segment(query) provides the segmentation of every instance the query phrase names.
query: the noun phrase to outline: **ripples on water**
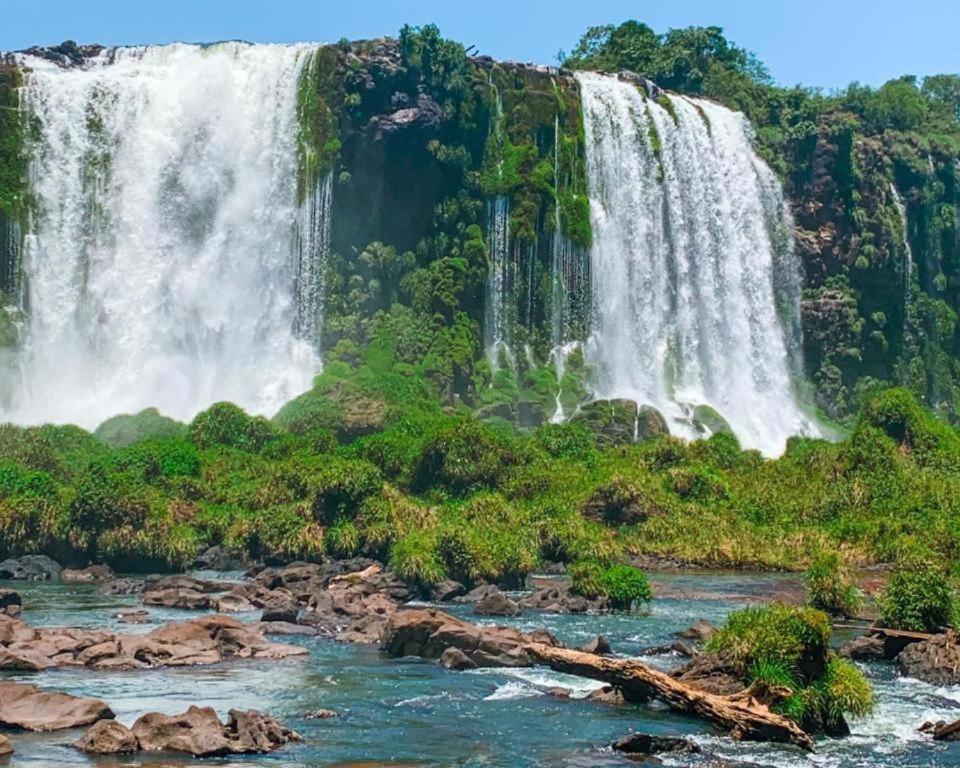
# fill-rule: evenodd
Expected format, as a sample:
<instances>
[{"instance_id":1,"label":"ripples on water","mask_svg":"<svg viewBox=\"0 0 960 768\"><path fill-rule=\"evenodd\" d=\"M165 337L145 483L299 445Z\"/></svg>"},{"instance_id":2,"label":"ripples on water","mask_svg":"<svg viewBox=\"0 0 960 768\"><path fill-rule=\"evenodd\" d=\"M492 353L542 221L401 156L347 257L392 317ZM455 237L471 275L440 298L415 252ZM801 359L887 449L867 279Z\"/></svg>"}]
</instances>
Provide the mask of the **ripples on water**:
<instances>
[{"instance_id":1,"label":"ripples on water","mask_svg":"<svg viewBox=\"0 0 960 768\"><path fill-rule=\"evenodd\" d=\"M9 679L28 680L47 688L105 699L126 725L148 710L175 714L194 704L213 706L222 717L230 708L257 708L271 713L302 734L304 742L268 755L239 759L178 760L141 756L92 760L68 746L80 733L11 734L17 751L9 765L49 768L56 766L215 766L222 768L310 766L454 766L494 768L600 768L636 765L602 747L632 729L661 734L693 735L706 751L725 758L773 768L960 767L960 744L934 744L914 730L925 720L960 718L960 688L940 688L897 677L891 665L865 666L878 694L878 708L872 717L852 723L852 738L819 742L815 756L767 744L741 744L714 734L702 722L672 714L659 705L615 707L581 700L598 684L542 669L447 671L432 661L384 659L375 648L343 645L314 637L277 638L309 647L311 656L277 662L239 662L204 668L130 671L53 670L37 674L4 674ZM691 594L694 599L657 599L649 616L565 616L531 613L508 621L524 629L548 627L569 645L582 644L600 632L617 651L636 656L647 646L669 642L672 633L703 617L716 623L752 595L775 593L786 583L781 577L687 574L660 578L667 594ZM97 626L124 632L147 632L155 625L121 625L113 618L117 611L137 605L134 596L103 596L91 585L9 584L24 598L24 619L35 625ZM184 619L197 613L150 608L154 622ZM303 714L322 707L337 710L342 717L331 720L306 720ZM664 764L683 768L707 764L704 760L664 758ZM571 700L557 699L544 693L559 686L571 691ZM677 663L679 658L667 656L648 660L662 667ZM452 612L469 618L470 606L444 606ZM697 594L710 593L711 600L695 599ZM256 619L258 614L240 615L239 619Z\"/></svg>"}]
</instances>

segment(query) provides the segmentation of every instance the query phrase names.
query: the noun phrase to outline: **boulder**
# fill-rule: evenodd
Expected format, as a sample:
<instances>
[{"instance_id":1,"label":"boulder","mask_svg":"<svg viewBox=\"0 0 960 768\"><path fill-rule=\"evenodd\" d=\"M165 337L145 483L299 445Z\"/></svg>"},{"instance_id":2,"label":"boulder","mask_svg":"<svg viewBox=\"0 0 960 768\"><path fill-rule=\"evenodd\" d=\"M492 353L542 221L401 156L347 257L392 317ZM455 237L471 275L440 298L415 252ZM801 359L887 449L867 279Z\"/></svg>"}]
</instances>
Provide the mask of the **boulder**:
<instances>
[{"instance_id":1,"label":"boulder","mask_svg":"<svg viewBox=\"0 0 960 768\"><path fill-rule=\"evenodd\" d=\"M960 632L949 629L946 633L935 635L926 641L911 643L896 658L898 669L902 675L933 684L943 686L960 684Z\"/></svg>"},{"instance_id":2,"label":"boulder","mask_svg":"<svg viewBox=\"0 0 960 768\"><path fill-rule=\"evenodd\" d=\"M191 566L193 570L218 571L223 572L241 570L245 568L244 561L233 555L220 545L216 545L208 548L198 555Z\"/></svg>"},{"instance_id":3,"label":"boulder","mask_svg":"<svg viewBox=\"0 0 960 768\"><path fill-rule=\"evenodd\" d=\"M143 592L145 585L145 579L129 578L124 577L110 580L101 584L99 589L103 594L110 595L130 595L139 594Z\"/></svg>"},{"instance_id":4,"label":"boulder","mask_svg":"<svg viewBox=\"0 0 960 768\"><path fill-rule=\"evenodd\" d=\"M106 703L96 699L76 697L65 693L45 691L35 686L13 682L0 682L0 727L43 732L84 726L105 719L112 719L115 715Z\"/></svg>"},{"instance_id":5,"label":"boulder","mask_svg":"<svg viewBox=\"0 0 960 768\"><path fill-rule=\"evenodd\" d=\"M169 716L157 713L149 713L139 718L133 725L131 730L139 745L139 750L184 753L199 757L208 757L231 754L249 754L270 752L291 741L299 741L299 735L284 726L274 719L260 712L231 710L226 724L221 722L212 708L191 706L187 711L179 715Z\"/></svg>"},{"instance_id":6,"label":"boulder","mask_svg":"<svg viewBox=\"0 0 960 768\"><path fill-rule=\"evenodd\" d=\"M884 640L878 637L863 635L852 640L843 645L840 651L840 655L853 660L864 661L883 660L887 659Z\"/></svg>"},{"instance_id":7,"label":"boulder","mask_svg":"<svg viewBox=\"0 0 960 768\"><path fill-rule=\"evenodd\" d=\"M606 638L599 634L598 636L579 648L580 651L597 655L607 655L612 653L612 649Z\"/></svg>"},{"instance_id":8,"label":"boulder","mask_svg":"<svg viewBox=\"0 0 960 768\"><path fill-rule=\"evenodd\" d=\"M143 601L145 605L192 610L208 610L213 607L215 600L210 594L186 588L169 588L143 592Z\"/></svg>"},{"instance_id":9,"label":"boulder","mask_svg":"<svg viewBox=\"0 0 960 768\"><path fill-rule=\"evenodd\" d=\"M554 613L584 613L590 610L605 610L606 602L603 598L593 599L588 599L572 592L571 585L567 582L561 582L556 584L540 588L529 595L520 599L519 604L522 608Z\"/></svg>"},{"instance_id":10,"label":"boulder","mask_svg":"<svg viewBox=\"0 0 960 768\"><path fill-rule=\"evenodd\" d=\"M43 555L26 555L16 559L7 559L0 563L0 579L35 581L43 581L56 579L62 570L60 565L50 558Z\"/></svg>"},{"instance_id":11,"label":"boulder","mask_svg":"<svg viewBox=\"0 0 960 768\"><path fill-rule=\"evenodd\" d=\"M533 662L526 649L531 642L558 644L549 633L527 635L514 628L476 625L433 609L407 608L398 610L386 620L380 638L380 647L393 657L416 656L429 659L438 659L450 648L457 649L477 667L530 667ZM447 657L448 663L464 663L459 655L451 653Z\"/></svg>"},{"instance_id":12,"label":"boulder","mask_svg":"<svg viewBox=\"0 0 960 768\"><path fill-rule=\"evenodd\" d=\"M619 739L611 745L614 751L632 755L656 755L665 753L682 754L700 753L701 749L692 741L686 738L659 736L641 733L632 733Z\"/></svg>"},{"instance_id":13,"label":"boulder","mask_svg":"<svg viewBox=\"0 0 960 768\"><path fill-rule=\"evenodd\" d=\"M0 758L4 758L14 753L14 749L11 743L7 737L1 734L0 735Z\"/></svg>"},{"instance_id":14,"label":"boulder","mask_svg":"<svg viewBox=\"0 0 960 768\"><path fill-rule=\"evenodd\" d=\"M431 599L436 602L447 602L464 595L466 591L465 587L459 582L452 580L444 580L435 585L431 591Z\"/></svg>"},{"instance_id":15,"label":"boulder","mask_svg":"<svg viewBox=\"0 0 960 768\"><path fill-rule=\"evenodd\" d=\"M606 685L589 693L586 698L587 701L615 705L621 705L627 702L620 690L613 686Z\"/></svg>"},{"instance_id":16,"label":"boulder","mask_svg":"<svg viewBox=\"0 0 960 768\"><path fill-rule=\"evenodd\" d=\"M91 565L86 568L77 570L71 569L63 569L60 573L60 580L64 582L73 583L105 583L113 578L113 571L106 565Z\"/></svg>"},{"instance_id":17,"label":"boulder","mask_svg":"<svg viewBox=\"0 0 960 768\"><path fill-rule=\"evenodd\" d=\"M673 671L672 676L678 680L688 683L716 695L730 695L740 692L746 687L745 683L740 677L735 664L729 654L721 653L698 656Z\"/></svg>"},{"instance_id":18,"label":"boulder","mask_svg":"<svg viewBox=\"0 0 960 768\"><path fill-rule=\"evenodd\" d=\"M299 615L300 605L291 597L285 598L276 598L264 605L261 617L261 622L283 622L295 624Z\"/></svg>"},{"instance_id":19,"label":"boulder","mask_svg":"<svg viewBox=\"0 0 960 768\"><path fill-rule=\"evenodd\" d=\"M488 595L476 603L473 610L474 615L499 616L515 616L521 613L521 609L519 605L502 592L498 591Z\"/></svg>"},{"instance_id":20,"label":"boulder","mask_svg":"<svg viewBox=\"0 0 960 768\"><path fill-rule=\"evenodd\" d=\"M0 589L0 612L8 616L14 617L20 614L22 606L21 596L16 591L7 589Z\"/></svg>"},{"instance_id":21,"label":"boulder","mask_svg":"<svg viewBox=\"0 0 960 768\"><path fill-rule=\"evenodd\" d=\"M687 629L674 633L678 638L704 643L710 640L717 629L708 621L701 619L696 622Z\"/></svg>"},{"instance_id":22,"label":"boulder","mask_svg":"<svg viewBox=\"0 0 960 768\"><path fill-rule=\"evenodd\" d=\"M129 754L137 752L140 748L138 740L131 730L115 720L101 720L93 725L80 739L74 742L74 746L84 752L92 754Z\"/></svg>"},{"instance_id":23,"label":"boulder","mask_svg":"<svg viewBox=\"0 0 960 768\"><path fill-rule=\"evenodd\" d=\"M598 400L584 405L571 417L571 422L582 424L596 435L598 445L602 447L610 447L629 444L670 433L666 421L660 412L650 406L641 406L633 400L621 399L612 400Z\"/></svg>"},{"instance_id":24,"label":"boulder","mask_svg":"<svg viewBox=\"0 0 960 768\"><path fill-rule=\"evenodd\" d=\"M502 591L495 584L481 584L460 597L455 598L455 602L460 603L476 603L491 595L498 594Z\"/></svg>"},{"instance_id":25,"label":"boulder","mask_svg":"<svg viewBox=\"0 0 960 768\"><path fill-rule=\"evenodd\" d=\"M930 733L933 739L937 741L960 741L960 719L949 723L943 721L939 721L935 723L927 722L922 725L918 730L925 733Z\"/></svg>"}]
</instances>

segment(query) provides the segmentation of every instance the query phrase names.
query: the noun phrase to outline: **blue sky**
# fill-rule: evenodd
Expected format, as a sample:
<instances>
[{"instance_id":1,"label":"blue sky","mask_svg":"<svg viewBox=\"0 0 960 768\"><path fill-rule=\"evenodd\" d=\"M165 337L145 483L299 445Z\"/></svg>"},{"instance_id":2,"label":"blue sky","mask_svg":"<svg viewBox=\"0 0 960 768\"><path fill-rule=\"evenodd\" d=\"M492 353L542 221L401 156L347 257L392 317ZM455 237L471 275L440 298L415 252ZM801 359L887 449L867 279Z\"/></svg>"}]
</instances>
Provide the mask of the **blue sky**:
<instances>
[{"instance_id":1,"label":"blue sky","mask_svg":"<svg viewBox=\"0 0 960 768\"><path fill-rule=\"evenodd\" d=\"M498 58L554 63L558 49L571 49L587 26L637 18L659 31L693 24L722 26L732 40L757 53L780 83L841 87L853 80L876 85L898 75L960 71L960 2L953 0L580 0L469 0L120 0L3 0L0 50L15 50L34 44L54 44L66 39L107 44L129 44L242 39L260 42L323 41L395 34L402 23L437 23L444 34Z\"/></svg>"}]
</instances>

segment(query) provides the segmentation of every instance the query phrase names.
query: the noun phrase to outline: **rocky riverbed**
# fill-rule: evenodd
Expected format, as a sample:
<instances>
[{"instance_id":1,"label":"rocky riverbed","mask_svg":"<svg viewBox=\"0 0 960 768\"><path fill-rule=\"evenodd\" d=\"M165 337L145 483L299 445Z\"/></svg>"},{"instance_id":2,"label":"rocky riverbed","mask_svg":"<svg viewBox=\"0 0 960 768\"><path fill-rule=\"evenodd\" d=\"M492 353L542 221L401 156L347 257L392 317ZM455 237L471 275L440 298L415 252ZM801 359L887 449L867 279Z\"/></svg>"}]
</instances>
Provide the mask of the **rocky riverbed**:
<instances>
[{"instance_id":1,"label":"rocky riverbed","mask_svg":"<svg viewBox=\"0 0 960 768\"><path fill-rule=\"evenodd\" d=\"M391 658L361 636L346 634L361 612L377 626L406 598L386 573L341 579L342 573L308 567L298 573L273 571L191 574L198 582L144 584L88 581L3 582L22 596L19 620L36 629L69 626L140 638L176 622L202 622L215 607L171 608L145 598L155 587L185 589L216 596L258 595L285 621L261 623L265 606L229 614L245 626L285 632L267 639L302 649L307 654L280 659L232 658L203 666L127 669L63 667L1 671L2 678L105 702L125 729L150 711L168 716L186 714L191 706L211 706L223 726L213 726L217 738L237 742L228 726L230 710L261 710L304 739L285 743L273 755L234 757L230 766L275 765L342 766L364 761L371 765L624 766L635 764L608 746L633 731L666 737L691 737L701 752L686 749L660 757L670 766L717 765L715 757L761 766L960 766L960 745L936 741L916 730L926 721L951 721L960 716L960 686L926 684L901 677L893 661L864 664L878 694L878 710L868 719L851 722L851 738L818 741L814 757L785 746L736 743L695 719L674 715L658 705L605 704L600 683L531 667L461 665L462 671L450 671L435 659ZM543 628L570 647L585 645L602 633L616 653L635 656L652 647L674 644L675 634L702 618L719 625L729 611L753 600L789 593L795 580L783 575L695 573L655 575L666 597L655 599L649 615L543 612L527 592L503 595L522 610L517 615L476 615L477 603L449 601L434 606L470 624L513 626L527 635ZM20 766L115 765L117 759L84 754L74 746L87 727L47 734L5 730L15 751L8 764ZM311 595L284 616L276 599L285 591L303 596L309 580L315 580ZM652 665L671 669L685 660L675 652L645 657ZM150 752L124 756L123 765L157 765ZM145 623L128 623L125 615L146 610ZM556 580L536 581L535 587L563 590ZM205 593L202 584L214 584L218 591ZM310 634L294 633L289 627L305 627ZM177 765L194 765L188 758L175 760ZM837 643L854 635L838 633Z\"/></svg>"}]
</instances>

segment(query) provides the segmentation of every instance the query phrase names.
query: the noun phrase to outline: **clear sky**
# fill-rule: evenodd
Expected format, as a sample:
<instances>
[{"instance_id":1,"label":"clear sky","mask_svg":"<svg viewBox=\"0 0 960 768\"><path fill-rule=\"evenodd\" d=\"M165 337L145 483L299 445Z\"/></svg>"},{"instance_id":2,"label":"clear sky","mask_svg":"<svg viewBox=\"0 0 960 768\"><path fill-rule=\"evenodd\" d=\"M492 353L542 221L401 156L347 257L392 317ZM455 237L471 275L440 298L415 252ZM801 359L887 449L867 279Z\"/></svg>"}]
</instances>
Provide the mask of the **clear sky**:
<instances>
[{"instance_id":1,"label":"clear sky","mask_svg":"<svg viewBox=\"0 0 960 768\"><path fill-rule=\"evenodd\" d=\"M558 49L570 50L588 26L637 18L658 31L695 24L723 26L729 38L759 55L779 83L842 87L854 80L874 85L903 74L960 73L960 0L573 0L350 0L2 0L0 19L0 50L16 50L35 44L56 44L66 39L110 45L239 39L260 42L331 41L393 35L404 22L414 24L437 23L443 34L498 58L555 64Z\"/></svg>"}]
</instances>

